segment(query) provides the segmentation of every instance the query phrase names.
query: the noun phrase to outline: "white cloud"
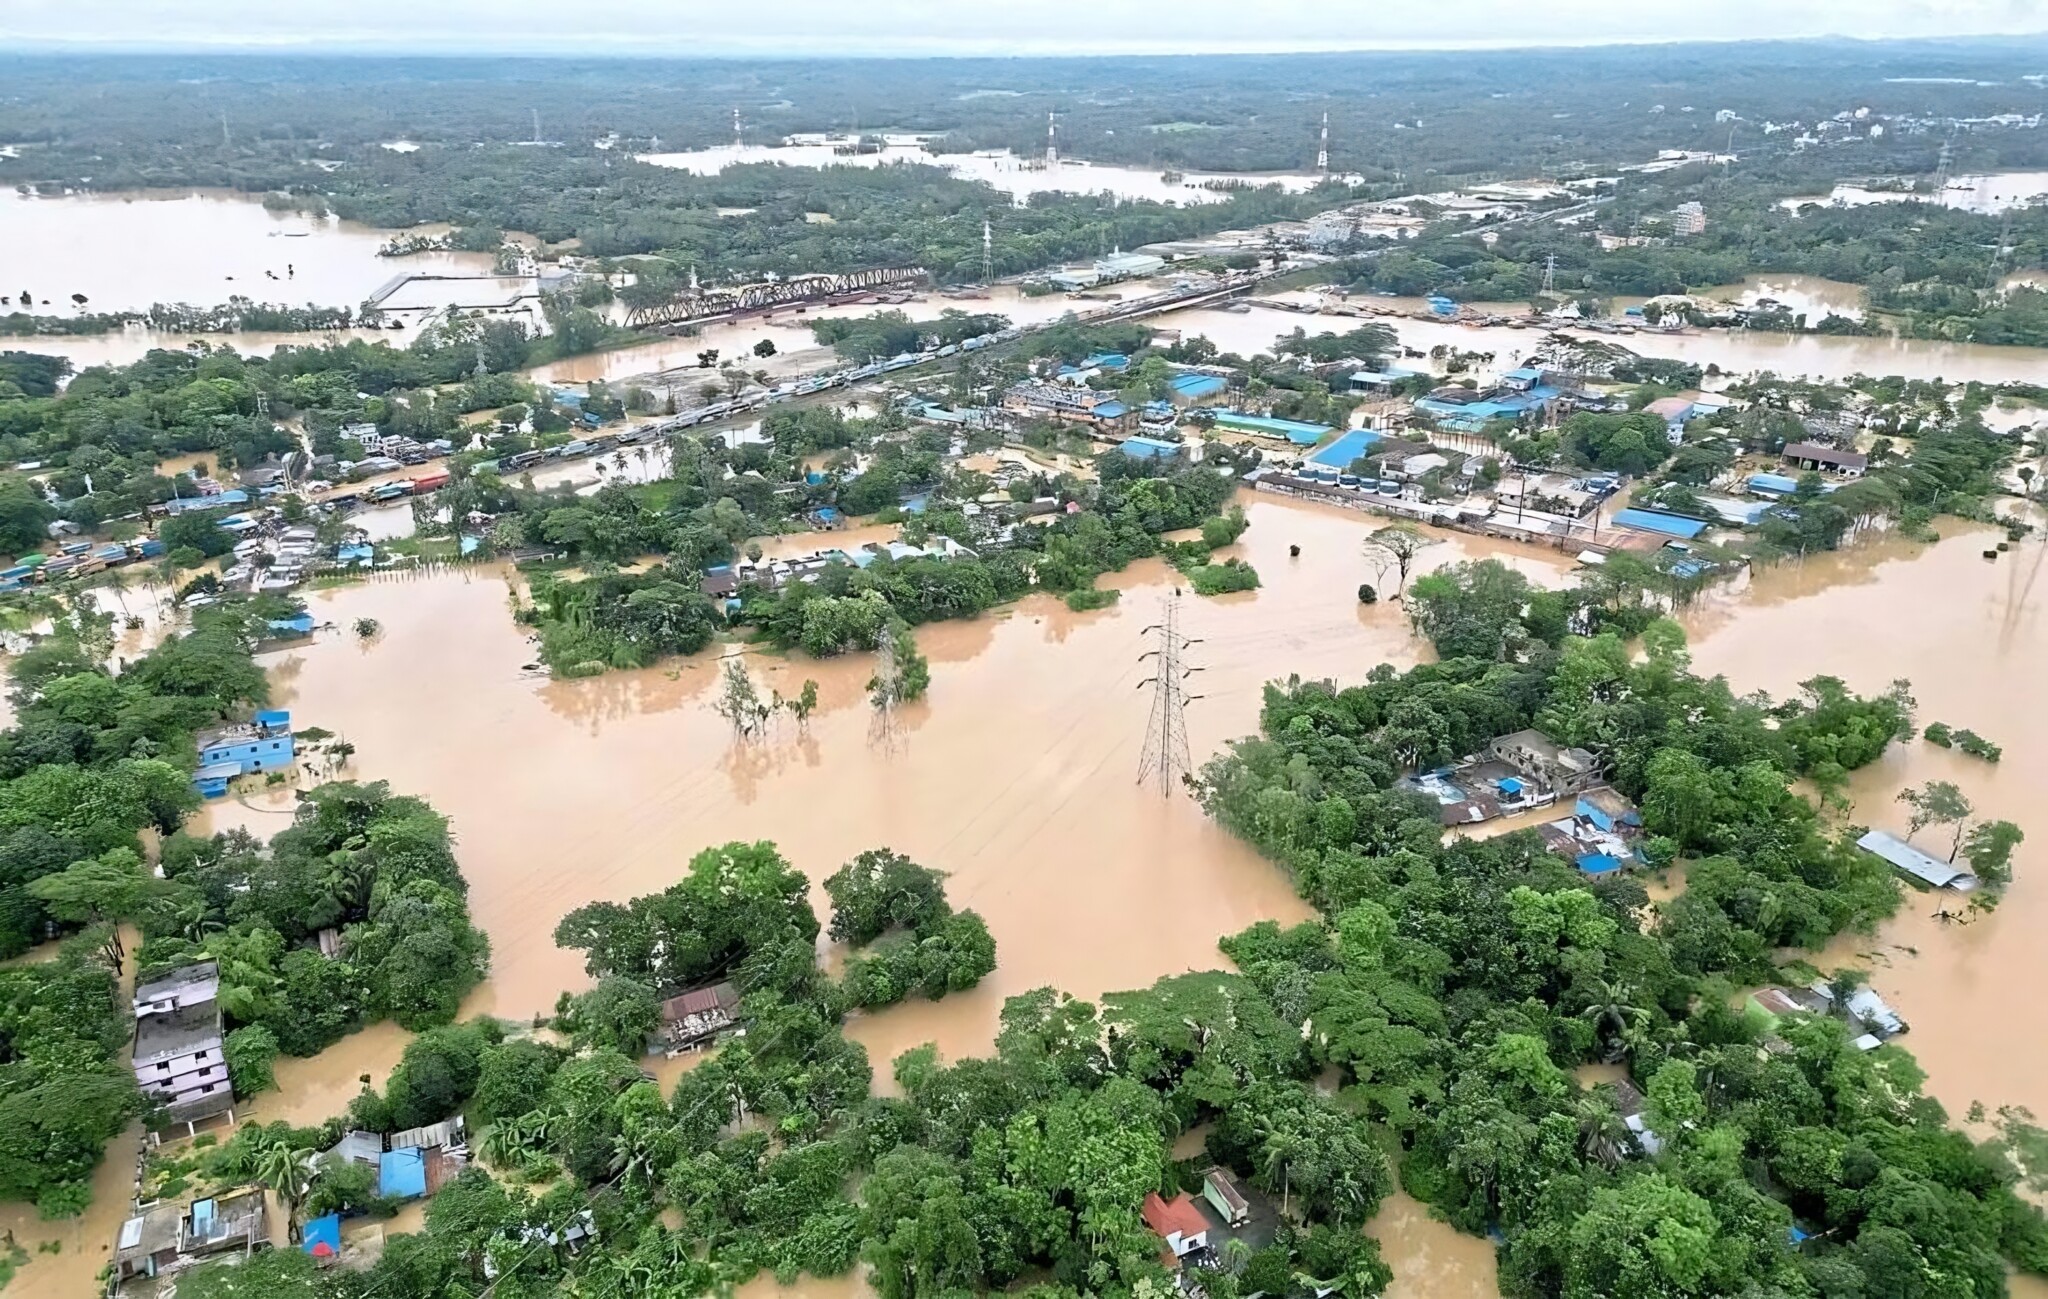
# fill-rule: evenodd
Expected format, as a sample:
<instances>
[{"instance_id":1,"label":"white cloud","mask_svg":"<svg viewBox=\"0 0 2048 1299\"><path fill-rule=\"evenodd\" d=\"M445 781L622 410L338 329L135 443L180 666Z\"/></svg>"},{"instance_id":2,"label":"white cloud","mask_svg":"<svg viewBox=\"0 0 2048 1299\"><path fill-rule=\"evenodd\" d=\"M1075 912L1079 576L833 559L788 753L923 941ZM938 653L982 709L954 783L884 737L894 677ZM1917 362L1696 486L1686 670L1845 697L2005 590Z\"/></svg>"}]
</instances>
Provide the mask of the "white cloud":
<instances>
[{"instance_id":1,"label":"white cloud","mask_svg":"<svg viewBox=\"0 0 2048 1299\"><path fill-rule=\"evenodd\" d=\"M583 0L569 8L532 0L6 0L0 7L0 44L239 46L455 51L556 51L667 54L1101 54L1543 44L1822 36L1893 37L2048 31L2048 4L2040 0L1717 0L1453 0L1397 5L1378 0L1071 0L967 5L953 0L759 0L743 6L668 0Z\"/></svg>"}]
</instances>

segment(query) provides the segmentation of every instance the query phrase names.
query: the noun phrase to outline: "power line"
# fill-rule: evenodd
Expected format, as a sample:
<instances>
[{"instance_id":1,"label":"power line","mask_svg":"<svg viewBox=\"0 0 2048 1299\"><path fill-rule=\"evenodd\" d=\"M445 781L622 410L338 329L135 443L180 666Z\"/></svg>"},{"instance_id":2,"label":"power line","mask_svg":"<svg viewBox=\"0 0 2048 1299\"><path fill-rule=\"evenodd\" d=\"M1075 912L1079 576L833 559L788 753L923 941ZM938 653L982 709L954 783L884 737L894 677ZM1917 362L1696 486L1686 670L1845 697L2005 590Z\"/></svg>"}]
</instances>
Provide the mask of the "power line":
<instances>
[{"instance_id":1,"label":"power line","mask_svg":"<svg viewBox=\"0 0 2048 1299\"><path fill-rule=\"evenodd\" d=\"M1187 694L1184 679L1201 668L1185 665L1183 655L1189 647L1201 643L1199 639L1186 637L1179 629L1179 588L1163 599L1163 620L1144 629L1145 634L1155 635L1155 647L1139 655L1139 663L1152 659L1154 675L1138 683L1138 688L1151 687L1155 695L1137 779L1140 784L1153 780L1162 796L1171 796L1176 778L1185 779L1193 773L1185 720L1186 705L1202 696Z\"/></svg>"}]
</instances>

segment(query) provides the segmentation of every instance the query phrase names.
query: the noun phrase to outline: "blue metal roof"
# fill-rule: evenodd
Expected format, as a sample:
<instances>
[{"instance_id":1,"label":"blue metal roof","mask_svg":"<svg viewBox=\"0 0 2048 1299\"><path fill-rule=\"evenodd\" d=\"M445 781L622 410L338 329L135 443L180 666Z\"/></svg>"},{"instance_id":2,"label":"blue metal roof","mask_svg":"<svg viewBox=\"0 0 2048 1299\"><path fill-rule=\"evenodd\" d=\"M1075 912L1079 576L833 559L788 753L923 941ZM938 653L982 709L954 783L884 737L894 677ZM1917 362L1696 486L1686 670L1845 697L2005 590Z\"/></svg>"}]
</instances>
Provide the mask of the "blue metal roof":
<instances>
[{"instance_id":1,"label":"blue metal roof","mask_svg":"<svg viewBox=\"0 0 2048 1299\"><path fill-rule=\"evenodd\" d=\"M1310 457L1310 462L1341 470L1346 469L1361 456L1367 454L1371 445L1382 437L1374 430L1360 429L1348 432Z\"/></svg>"},{"instance_id":2,"label":"blue metal roof","mask_svg":"<svg viewBox=\"0 0 2048 1299\"><path fill-rule=\"evenodd\" d=\"M330 1214L308 1221L302 1228L302 1251L317 1257L331 1257L338 1255L341 1243L340 1214Z\"/></svg>"},{"instance_id":3,"label":"blue metal roof","mask_svg":"<svg viewBox=\"0 0 2048 1299\"><path fill-rule=\"evenodd\" d=\"M1222 411L1215 416L1216 424L1225 428L1277 434L1298 445L1313 445L1332 430L1332 426L1265 417L1250 416L1233 411Z\"/></svg>"},{"instance_id":4,"label":"blue metal roof","mask_svg":"<svg viewBox=\"0 0 2048 1299\"><path fill-rule=\"evenodd\" d=\"M1226 386L1224 378L1213 375L1194 373L1177 375L1169 381L1169 387L1180 395L1189 397L1202 396L1221 390Z\"/></svg>"},{"instance_id":5,"label":"blue metal roof","mask_svg":"<svg viewBox=\"0 0 2048 1299\"><path fill-rule=\"evenodd\" d=\"M385 1151L379 1156L379 1197L403 1199L415 1198L426 1194L427 1186L424 1149L415 1147L402 1150Z\"/></svg>"},{"instance_id":6,"label":"blue metal roof","mask_svg":"<svg viewBox=\"0 0 2048 1299\"><path fill-rule=\"evenodd\" d=\"M1751 490L1775 493L1790 494L1799 489L1797 480L1788 476L1763 472L1751 474L1746 483Z\"/></svg>"},{"instance_id":7,"label":"blue metal roof","mask_svg":"<svg viewBox=\"0 0 2048 1299\"><path fill-rule=\"evenodd\" d=\"M1502 378L1522 380L1533 382L1540 381L1541 377L1541 371L1535 368L1523 367L1505 373Z\"/></svg>"},{"instance_id":8,"label":"blue metal roof","mask_svg":"<svg viewBox=\"0 0 2048 1299\"><path fill-rule=\"evenodd\" d=\"M1654 533L1688 539L1695 538L1710 526L1705 521L1657 511L1630 508L1619 511L1612 521L1617 525Z\"/></svg>"},{"instance_id":9,"label":"blue metal roof","mask_svg":"<svg viewBox=\"0 0 2048 1299\"><path fill-rule=\"evenodd\" d=\"M1138 459L1166 458L1179 454L1183 448L1182 444L1139 436L1133 436L1124 440L1118 447L1125 454Z\"/></svg>"}]
</instances>

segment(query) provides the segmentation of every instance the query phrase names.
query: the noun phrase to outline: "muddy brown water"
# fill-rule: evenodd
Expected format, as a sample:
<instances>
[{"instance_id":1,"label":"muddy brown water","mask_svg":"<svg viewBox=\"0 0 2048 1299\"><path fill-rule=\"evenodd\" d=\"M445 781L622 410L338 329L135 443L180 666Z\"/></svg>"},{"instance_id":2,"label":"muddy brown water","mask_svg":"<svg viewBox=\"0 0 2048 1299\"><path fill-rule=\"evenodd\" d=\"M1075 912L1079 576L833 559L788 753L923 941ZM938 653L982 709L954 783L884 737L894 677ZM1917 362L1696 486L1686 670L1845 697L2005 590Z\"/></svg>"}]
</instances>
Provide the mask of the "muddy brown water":
<instances>
[{"instance_id":1,"label":"muddy brown water","mask_svg":"<svg viewBox=\"0 0 2048 1299\"><path fill-rule=\"evenodd\" d=\"M1205 819L1185 796L1166 801L1134 784L1147 713L1137 658L1172 574L1150 563L1106 580L1126 593L1118 607L1079 616L1044 598L916 633L934 669L930 700L903 712L891 740L873 735L862 657L822 663L748 655L757 682L790 693L816 678L824 699L806 737L787 724L771 743L739 746L709 709L716 667L711 657L571 683L522 673L533 652L508 616L508 574L492 567L382 580L311 596L321 622L377 617L386 630L367 646L339 633L267 659L280 703L354 741L360 774L426 797L454 820L476 919L494 939L494 976L465 1009L524 1019L586 981L575 956L552 946L554 921L585 900L631 897L672 883L693 851L733 838L771 838L815 880L864 847L887 844L951 872L954 901L984 914L999 943L1000 966L980 990L858 1018L849 1031L868 1046L884 1090L893 1053L932 1040L949 1059L988 1048L1002 998L1047 983L1087 996L1219 962L1215 939L1257 919L1308 915L1278 870ZM1950 522L1933 547L1893 538L1759 574L1687 615L1698 669L1779 693L1822 671L1869 691L1910 676L1923 717L1973 727L2006 747L1998 767L1914 742L1855 778L1856 820L1904 828L1890 800L1900 785L1954 778L1986 812L2025 822L2048 752L2036 720L2048 704L2035 585L2044 550L2034 541L1994 563L1979 558L1993 532ZM1182 603L1201 673L1188 727L1196 760L1255 727L1261 684L1289 672L1354 680L1378 662L1412 663L1424 656L1395 605L1357 606L1358 542L1374 521L1340 511L1253 497L1243 551L1266 581L1258 593ZM2048 1110L2043 1088L2044 1011L2007 991L2048 977L2037 931L2048 888L2033 877L2039 842L2020 849L2017 883L1994 916L1941 929L1922 894L1877 939L1839 944L1828 959L1859 960L1906 1018L1931 1091L1959 1115L1973 1099ZM1492 1251L1396 1195L1370 1227L1397 1274L1394 1296L1482 1296L1496 1293ZM257 1103L256 1116L310 1119L342 1108L366 1071L381 1084L405 1038L388 1026L350 1039L313 1061L283 1063L289 1089ZM1424 567L1494 553L1545 583L1563 580L1564 557L1451 536L1424 553ZM58 1227L90 1251L119 1224L131 1151L115 1145L87 1227ZM70 1253L37 1261L16 1285L25 1294L75 1294L92 1269ZM283 824L289 799L273 794L215 806L210 820L270 833ZM795 1286L804 1299L853 1299L860 1284L843 1278ZM2016 1280L2013 1293L2041 1299L2048 1288ZM696 1060L662 1065L667 1080Z\"/></svg>"}]
</instances>

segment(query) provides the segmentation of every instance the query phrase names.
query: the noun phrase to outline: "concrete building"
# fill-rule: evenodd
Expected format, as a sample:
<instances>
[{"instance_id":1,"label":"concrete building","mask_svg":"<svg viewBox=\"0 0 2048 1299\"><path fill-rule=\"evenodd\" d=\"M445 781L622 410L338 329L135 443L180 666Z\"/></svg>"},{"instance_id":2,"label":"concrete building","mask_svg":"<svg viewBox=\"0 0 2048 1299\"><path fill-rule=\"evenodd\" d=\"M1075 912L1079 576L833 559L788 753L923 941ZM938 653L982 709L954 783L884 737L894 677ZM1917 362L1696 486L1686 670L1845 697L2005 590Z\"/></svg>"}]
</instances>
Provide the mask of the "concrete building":
<instances>
[{"instance_id":1,"label":"concrete building","mask_svg":"<svg viewBox=\"0 0 2048 1299\"><path fill-rule=\"evenodd\" d=\"M1598 778L1597 761L1590 752L1582 748L1560 746L1541 731L1530 729L1499 737L1488 746L1487 753L1495 759L1512 765L1561 792L1574 792L1590 787Z\"/></svg>"},{"instance_id":2,"label":"concrete building","mask_svg":"<svg viewBox=\"0 0 2048 1299\"><path fill-rule=\"evenodd\" d=\"M113 1280L116 1287L128 1282L170 1275L235 1250L247 1255L269 1245L269 1232L263 1190L253 1187L229 1194L181 1203L160 1203L125 1221L118 1233L114 1251Z\"/></svg>"},{"instance_id":3,"label":"concrete building","mask_svg":"<svg viewBox=\"0 0 2048 1299\"><path fill-rule=\"evenodd\" d=\"M224 1057L222 1025L217 1001L219 981L217 964L209 961L183 967L138 985L132 1001L136 1024L132 1064L136 1081L145 1095L162 1107L165 1118L194 1132L199 1122L224 1114L232 1116L233 1089Z\"/></svg>"},{"instance_id":4,"label":"concrete building","mask_svg":"<svg viewBox=\"0 0 2048 1299\"><path fill-rule=\"evenodd\" d=\"M1696 201L1687 201L1674 208L1671 215L1673 232L1681 236L1694 236L1703 234L1706 228L1706 218L1702 204Z\"/></svg>"},{"instance_id":5,"label":"concrete building","mask_svg":"<svg viewBox=\"0 0 2048 1299\"><path fill-rule=\"evenodd\" d=\"M1001 406L1006 412L1031 418L1056 419L1068 422L1096 425L1119 425L1129 413L1128 408L1115 394L1072 384L1026 381L1013 386L1004 395Z\"/></svg>"}]
</instances>

